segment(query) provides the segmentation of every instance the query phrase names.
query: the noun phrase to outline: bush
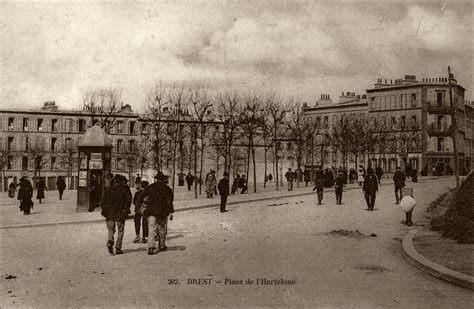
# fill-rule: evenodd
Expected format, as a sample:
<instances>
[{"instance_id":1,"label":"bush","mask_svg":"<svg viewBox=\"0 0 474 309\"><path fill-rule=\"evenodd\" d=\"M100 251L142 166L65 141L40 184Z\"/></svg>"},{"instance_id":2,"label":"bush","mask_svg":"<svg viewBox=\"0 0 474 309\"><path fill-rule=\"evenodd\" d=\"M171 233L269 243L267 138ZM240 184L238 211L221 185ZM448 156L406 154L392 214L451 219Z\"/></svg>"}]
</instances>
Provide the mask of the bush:
<instances>
[{"instance_id":1,"label":"bush","mask_svg":"<svg viewBox=\"0 0 474 309\"><path fill-rule=\"evenodd\" d=\"M444 224L442 227L443 233L443 237L446 237L454 239L459 243L465 243L474 244L474 173L471 172L456 192L454 198L444 216Z\"/></svg>"}]
</instances>

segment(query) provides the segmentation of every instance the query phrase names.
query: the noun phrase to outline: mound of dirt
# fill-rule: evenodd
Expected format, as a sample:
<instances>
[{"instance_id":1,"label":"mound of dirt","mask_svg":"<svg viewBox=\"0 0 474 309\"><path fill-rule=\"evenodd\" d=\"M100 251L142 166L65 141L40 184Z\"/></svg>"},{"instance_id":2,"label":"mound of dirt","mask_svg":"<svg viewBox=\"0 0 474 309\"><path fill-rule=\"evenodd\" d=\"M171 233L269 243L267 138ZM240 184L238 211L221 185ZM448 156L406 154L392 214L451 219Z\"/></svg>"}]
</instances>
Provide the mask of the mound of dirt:
<instances>
[{"instance_id":1,"label":"mound of dirt","mask_svg":"<svg viewBox=\"0 0 474 309\"><path fill-rule=\"evenodd\" d=\"M459 243L465 243L474 244L474 173L471 172L456 192L454 197L444 216L444 224L442 228L443 233L443 237L451 238L455 240Z\"/></svg>"}]
</instances>

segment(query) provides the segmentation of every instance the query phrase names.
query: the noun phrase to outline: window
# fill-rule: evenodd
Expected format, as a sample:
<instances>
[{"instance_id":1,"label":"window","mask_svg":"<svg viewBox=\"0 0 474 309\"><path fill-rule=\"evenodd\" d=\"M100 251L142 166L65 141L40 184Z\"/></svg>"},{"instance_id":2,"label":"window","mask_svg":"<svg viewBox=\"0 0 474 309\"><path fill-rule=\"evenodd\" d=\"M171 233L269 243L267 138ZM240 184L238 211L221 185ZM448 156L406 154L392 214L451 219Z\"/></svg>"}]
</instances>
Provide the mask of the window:
<instances>
[{"instance_id":1,"label":"window","mask_svg":"<svg viewBox=\"0 0 474 309\"><path fill-rule=\"evenodd\" d=\"M437 92L436 94L436 98L437 104L441 105L443 101L443 93L441 92Z\"/></svg>"},{"instance_id":2,"label":"window","mask_svg":"<svg viewBox=\"0 0 474 309\"><path fill-rule=\"evenodd\" d=\"M28 157L24 156L22 158L22 169L23 171L27 171L28 169Z\"/></svg>"},{"instance_id":3,"label":"window","mask_svg":"<svg viewBox=\"0 0 474 309\"><path fill-rule=\"evenodd\" d=\"M122 158L117 158L116 163L116 168L117 170L121 170L122 164Z\"/></svg>"},{"instance_id":4,"label":"window","mask_svg":"<svg viewBox=\"0 0 474 309\"><path fill-rule=\"evenodd\" d=\"M118 121L117 124L117 133L122 134L124 133L124 121Z\"/></svg>"},{"instance_id":5,"label":"window","mask_svg":"<svg viewBox=\"0 0 474 309\"><path fill-rule=\"evenodd\" d=\"M292 148L291 142L288 142L287 145L287 149L289 152Z\"/></svg>"},{"instance_id":6,"label":"window","mask_svg":"<svg viewBox=\"0 0 474 309\"><path fill-rule=\"evenodd\" d=\"M406 116L401 116L401 118L400 125L402 130L406 129L405 128L406 122Z\"/></svg>"},{"instance_id":7,"label":"window","mask_svg":"<svg viewBox=\"0 0 474 309\"><path fill-rule=\"evenodd\" d=\"M324 128L328 128L328 123L329 117L328 116L324 116L324 122L323 126Z\"/></svg>"},{"instance_id":8,"label":"window","mask_svg":"<svg viewBox=\"0 0 474 309\"><path fill-rule=\"evenodd\" d=\"M412 128L415 128L417 125L417 119L416 115L413 115L412 118Z\"/></svg>"},{"instance_id":9,"label":"window","mask_svg":"<svg viewBox=\"0 0 474 309\"><path fill-rule=\"evenodd\" d=\"M41 131L39 132L43 131L43 120L44 119L41 118L37 119L37 131Z\"/></svg>"},{"instance_id":10,"label":"window","mask_svg":"<svg viewBox=\"0 0 474 309\"><path fill-rule=\"evenodd\" d=\"M56 161L56 157L51 157L51 170L55 170L57 168L56 164L57 166Z\"/></svg>"},{"instance_id":11,"label":"window","mask_svg":"<svg viewBox=\"0 0 474 309\"><path fill-rule=\"evenodd\" d=\"M56 119L52 119L51 122L52 126L51 127L53 132L58 132L58 120Z\"/></svg>"},{"instance_id":12,"label":"window","mask_svg":"<svg viewBox=\"0 0 474 309\"><path fill-rule=\"evenodd\" d=\"M135 121L130 121L129 123L130 127L129 132L131 134L135 133Z\"/></svg>"},{"instance_id":13,"label":"window","mask_svg":"<svg viewBox=\"0 0 474 309\"><path fill-rule=\"evenodd\" d=\"M7 148L8 151L13 151L14 149L14 137L8 137L8 141Z\"/></svg>"},{"instance_id":14,"label":"window","mask_svg":"<svg viewBox=\"0 0 474 309\"><path fill-rule=\"evenodd\" d=\"M396 121L395 117L391 117L391 127L392 129L396 129Z\"/></svg>"},{"instance_id":15,"label":"window","mask_svg":"<svg viewBox=\"0 0 474 309\"><path fill-rule=\"evenodd\" d=\"M28 137L23 137L23 148L25 151L29 151L29 141Z\"/></svg>"},{"instance_id":16,"label":"window","mask_svg":"<svg viewBox=\"0 0 474 309\"><path fill-rule=\"evenodd\" d=\"M55 151L56 150L56 146L57 138L51 138L51 151Z\"/></svg>"},{"instance_id":17,"label":"window","mask_svg":"<svg viewBox=\"0 0 474 309\"><path fill-rule=\"evenodd\" d=\"M411 96L411 107L416 107L417 105L417 101L416 103L417 98L416 93L412 93Z\"/></svg>"},{"instance_id":18,"label":"window","mask_svg":"<svg viewBox=\"0 0 474 309\"><path fill-rule=\"evenodd\" d=\"M40 150L44 150L45 149L45 145L44 138L40 136L39 138L38 136L38 146Z\"/></svg>"},{"instance_id":19,"label":"window","mask_svg":"<svg viewBox=\"0 0 474 309\"><path fill-rule=\"evenodd\" d=\"M14 130L14 119L13 117L9 117L8 120L8 130Z\"/></svg>"},{"instance_id":20,"label":"window","mask_svg":"<svg viewBox=\"0 0 474 309\"><path fill-rule=\"evenodd\" d=\"M129 151L132 152L134 151L135 147L135 140L130 140L129 143Z\"/></svg>"},{"instance_id":21,"label":"window","mask_svg":"<svg viewBox=\"0 0 474 309\"><path fill-rule=\"evenodd\" d=\"M442 137L438 137L437 142L437 151L444 151L444 138Z\"/></svg>"},{"instance_id":22,"label":"window","mask_svg":"<svg viewBox=\"0 0 474 309\"><path fill-rule=\"evenodd\" d=\"M67 132L71 132L75 131L73 129L73 119L69 118L68 117L65 121L65 130L63 131Z\"/></svg>"},{"instance_id":23,"label":"window","mask_svg":"<svg viewBox=\"0 0 474 309\"><path fill-rule=\"evenodd\" d=\"M375 97L371 97L371 104L370 106L371 110L376 110L375 103Z\"/></svg>"},{"instance_id":24,"label":"window","mask_svg":"<svg viewBox=\"0 0 474 309\"><path fill-rule=\"evenodd\" d=\"M85 120L80 119L79 122L79 131L80 133L84 133L85 131L85 129L86 125Z\"/></svg>"},{"instance_id":25,"label":"window","mask_svg":"<svg viewBox=\"0 0 474 309\"><path fill-rule=\"evenodd\" d=\"M395 109L395 95L391 95L390 98L390 109Z\"/></svg>"},{"instance_id":26,"label":"window","mask_svg":"<svg viewBox=\"0 0 474 309\"><path fill-rule=\"evenodd\" d=\"M29 119L27 118L23 118L23 131L28 131L28 123Z\"/></svg>"},{"instance_id":27,"label":"window","mask_svg":"<svg viewBox=\"0 0 474 309\"><path fill-rule=\"evenodd\" d=\"M401 108L403 109L407 108L406 99L406 94L402 94L401 97Z\"/></svg>"},{"instance_id":28,"label":"window","mask_svg":"<svg viewBox=\"0 0 474 309\"><path fill-rule=\"evenodd\" d=\"M146 123L142 123L141 125L141 129L142 133L146 133L147 129L146 131Z\"/></svg>"},{"instance_id":29,"label":"window","mask_svg":"<svg viewBox=\"0 0 474 309\"><path fill-rule=\"evenodd\" d=\"M12 170L13 168L13 156L8 156L7 161L7 168L8 170Z\"/></svg>"},{"instance_id":30,"label":"window","mask_svg":"<svg viewBox=\"0 0 474 309\"><path fill-rule=\"evenodd\" d=\"M120 153L121 151L122 153L123 140L119 139L117 141L116 147L116 151Z\"/></svg>"},{"instance_id":31,"label":"window","mask_svg":"<svg viewBox=\"0 0 474 309\"><path fill-rule=\"evenodd\" d=\"M66 150L68 150L72 148L72 139L70 138L66 138L65 141L65 146Z\"/></svg>"}]
</instances>

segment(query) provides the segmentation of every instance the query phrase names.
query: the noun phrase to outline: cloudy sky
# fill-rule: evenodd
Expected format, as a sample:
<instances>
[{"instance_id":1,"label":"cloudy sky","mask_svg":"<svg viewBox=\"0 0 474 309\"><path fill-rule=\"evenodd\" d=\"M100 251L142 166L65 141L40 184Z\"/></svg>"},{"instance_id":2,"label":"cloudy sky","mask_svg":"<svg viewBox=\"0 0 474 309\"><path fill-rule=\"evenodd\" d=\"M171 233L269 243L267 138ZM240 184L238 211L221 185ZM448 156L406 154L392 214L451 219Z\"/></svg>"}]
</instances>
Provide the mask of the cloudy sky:
<instances>
[{"instance_id":1,"label":"cloudy sky","mask_svg":"<svg viewBox=\"0 0 474 309\"><path fill-rule=\"evenodd\" d=\"M273 91L286 95L297 96L309 102L317 100L323 92L335 99L343 91L362 93L380 77L396 79L408 74L424 77L446 77L449 64L459 83L467 88L466 99L474 100L472 93L473 79L473 5L468 2L449 1L432 3L424 2L375 2L281 1L238 2L208 1L166 1L159 3L128 4L124 3L0 3L1 33L1 65L0 108L39 107L44 101L54 100L64 109L79 108L82 94L88 90L113 87L122 89L125 102L136 108L143 104L146 90L158 81L199 82L215 90L231 88L244 90Z\"/></svg>"}]
</instances>

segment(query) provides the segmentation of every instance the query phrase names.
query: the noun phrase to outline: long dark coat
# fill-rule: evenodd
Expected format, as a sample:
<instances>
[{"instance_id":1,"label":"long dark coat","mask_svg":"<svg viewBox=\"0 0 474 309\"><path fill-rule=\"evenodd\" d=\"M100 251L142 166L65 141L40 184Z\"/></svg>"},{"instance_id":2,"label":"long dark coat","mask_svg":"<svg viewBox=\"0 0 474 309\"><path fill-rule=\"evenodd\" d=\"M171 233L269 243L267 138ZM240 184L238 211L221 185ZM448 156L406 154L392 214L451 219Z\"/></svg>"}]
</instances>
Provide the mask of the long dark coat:
<instances>
[{"instance_id":1,"label":"long dark coat","mask_svg":"<svg viewBox=\"0 0 474 309\"><path fill-rule=\"evenodd\" d=\"M66 187L66 184L63 178L58 178L57 183L56 181L57 189L60 191L64 191Z\"/></svg>"},{"instance_id":2,"label":"long dark coat","mask_svg":"<svg viewBox=\"0 0 474 309\"><path fill-rule=\"evenodd\" d=\"M46 185L44 180L40 179L38 182L37 187L37 199L44 199L45 197L45 193Z\"/></svg>"},{"instance_id":3,"label":"long dark coat","mask_svg":"<svg viewBox=\"0 0 474 309\"><path fill-rule=\"evenodd\" d=\"M34 204L32 200L33 194L33 188L31 184L28 180L23 180L20 184L20 188L18 194L18 200L20 200L20 210L26 212L24 213L29 213L29 212L31 208Z\"/></svg>"}]
</instances>

